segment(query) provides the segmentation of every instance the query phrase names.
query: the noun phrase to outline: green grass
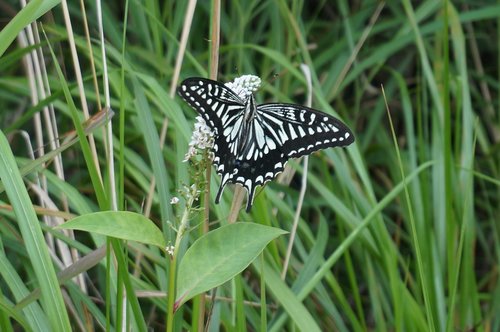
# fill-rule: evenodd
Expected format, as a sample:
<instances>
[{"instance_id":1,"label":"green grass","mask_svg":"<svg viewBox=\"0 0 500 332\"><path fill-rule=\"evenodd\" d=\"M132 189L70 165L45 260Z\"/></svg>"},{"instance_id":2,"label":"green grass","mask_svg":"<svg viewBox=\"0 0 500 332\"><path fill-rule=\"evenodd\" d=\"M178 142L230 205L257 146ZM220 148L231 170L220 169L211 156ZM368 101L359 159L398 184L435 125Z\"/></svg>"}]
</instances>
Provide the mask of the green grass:
<instances>
[{"instance_id":1,"label":"green grass","mask_svg":"<svg viewBox=\"0 0 500 332\"><path fill-rule=\"evenodd\" d=\"M496 2L406 1L323 1L311 3L303 1L225 1L219 11L216 1L199 1L190 21L188 1L102 2L102 23L98 20L96 3L85 2L84 14L78 3L69 3L68 11L55 1L34 1L21 12L17 4L4 4L0 40L0 208L0 330L135 330L201 330L209 323L209 330L462 331L495 331L500 329L500 285L498 281L500 250L499 206L500 78L500 6ZM206 162L184 162L196 114L174 92L182 79L193 76L210 77L225 82L243 74L256 74L264 80L256 100L304 103L310 91L313 107L341 118L353 131L357 141L346 149L328 149L310 156L306 173L300 160L287 163L295 174L291 182L273 181L258 191L251 213L240 212L237 186L227 187L219 205L213 203L220 179L217 173L205 171ZM255 223L291 231L297 206L302 207L290 257L286 257L290 236L282 235L270 242L264 251L238 252L248 242L215 240L237 262L227 262L224 278L213 263L224 262L224 252L190 268L209 270L219 286L184 303L174 293L190 262L197 262L195 241L205 235L214 240L213 230L235 221ZM53 227L78 215L92 224L96 212L116 209L141 213L157 225L172 253L146 243L144 233L126 231L128 242L111 224L97 225L111 231L74 232ZM75 135L59 148L53 142L70 131ZM266 245L258 233L247 232L247 240ZM311 91L300 65L305 63L311 71ZM308 178L303 202L299 194L303 174ZM103 27L105 55L104 62L99 27ZM21 30L37 19L36 30ZM70 47L73 43L78 57L78 69ZM213 254L204 241L203 255ZM102 116L85 122L86 114ZM240 273L246 259L254 262ZM179 204L169 204L173 197L180 197ZM281 279L285 259L289 266ZM189 277L180 284L189 288Z\"/></svg>"}]
</instances>

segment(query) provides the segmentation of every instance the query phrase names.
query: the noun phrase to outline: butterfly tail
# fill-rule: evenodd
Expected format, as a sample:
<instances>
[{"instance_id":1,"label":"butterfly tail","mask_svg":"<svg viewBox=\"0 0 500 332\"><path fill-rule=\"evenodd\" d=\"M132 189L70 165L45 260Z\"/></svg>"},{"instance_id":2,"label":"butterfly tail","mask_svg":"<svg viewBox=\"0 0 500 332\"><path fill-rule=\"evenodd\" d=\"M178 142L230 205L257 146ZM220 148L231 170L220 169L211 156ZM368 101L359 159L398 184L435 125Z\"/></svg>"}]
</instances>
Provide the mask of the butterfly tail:
<instances>
[{"instance_id":1,"label":"butterfly tail","mask_svg":"<svg viewBox=\"0 0 500 332\"><path fill-rule=\"evenodd\" d=\"M221 183L221 185L220 185L215 199L215 203L218 204L219 204L221 195L222 195L225 185L225 183Z\"/></svg>"},{"instance_id":2,"label":"butterfly tail","mask_svg":"<svg viewBox=\"0 0 500 332\"><path fill-rule=\"evenodd\" d=\"M216 204L219 204L219 202L226 184L232 178L231 174L227 173L222 177L220 186L217 193L215 201Z\"/></svg>"},{"instance_id":3,"label":"butterfly tail","mask_svg":"<svg viewBox=\"0 0 500 332\"><path fill-rule=\"evenodd\" d=\"M247 190L248 195L247 196L246 213L249 213L253 204L255 192L255 186L251 186L249 189L246 185L245 187Z\"/></svg>"}]
</instances>

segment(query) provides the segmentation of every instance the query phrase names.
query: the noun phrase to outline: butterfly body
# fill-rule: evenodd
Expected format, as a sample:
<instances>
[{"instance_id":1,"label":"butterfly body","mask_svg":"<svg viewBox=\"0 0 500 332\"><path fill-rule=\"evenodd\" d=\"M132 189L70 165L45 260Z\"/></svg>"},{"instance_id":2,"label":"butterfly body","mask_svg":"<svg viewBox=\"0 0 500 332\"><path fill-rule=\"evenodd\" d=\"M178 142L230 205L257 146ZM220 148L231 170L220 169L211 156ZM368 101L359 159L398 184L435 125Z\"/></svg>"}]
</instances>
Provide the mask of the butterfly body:
<instances>
[{"instance_id":1,"label":"butterfly body","mask_svg":"<svg viewBox=\"0 0 500 332\"><path fill-rule=\"evenodd\" d=\"M329 147L349 145L354 141L354 137L348 127L335 118L313 109L293 104L273 103L257 105L252 93L238 93L219 82L202 78L187 78L181 85L178 91L181 96L188 103L202 116L214 134L214 162L217 172L221 177L221 183L216 198L218 204L226 183L238 183L245 187L248 193L246 210L249 211L252 205L256 186L261 186L273 179L283 170L288 159L295 158Z\"/></svg>"}]
</instances>

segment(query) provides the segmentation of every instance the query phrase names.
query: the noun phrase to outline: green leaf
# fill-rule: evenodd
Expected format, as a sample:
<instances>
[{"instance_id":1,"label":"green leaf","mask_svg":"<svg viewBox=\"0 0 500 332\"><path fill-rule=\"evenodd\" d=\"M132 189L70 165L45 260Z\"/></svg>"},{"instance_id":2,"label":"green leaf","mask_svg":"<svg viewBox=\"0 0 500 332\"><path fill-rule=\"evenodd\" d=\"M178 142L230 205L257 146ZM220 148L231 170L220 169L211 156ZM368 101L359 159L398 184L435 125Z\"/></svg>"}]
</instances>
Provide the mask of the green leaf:
<instances>
[{"instance_id":1,"label":"green leaf","mask_svg":"<svg viewBox=\"0 0 500 332\"><path fill-rule=\"evenodd\" d=\"M13 154L8 141L0 129L0 177L11 205L15 214L15 219L21 233L23 242L25 246L25 251L28 255L32 264L29 268L35 272L36 280L33 275L30 279L40 285L42 307L47 315L49 321L48 324L53 331L66 331L70 330L70 324L69 319L55 271L41 228L39 219L38 219L29 195L24 184Z\"/></svg>"},{"instance_id":2,"label":"green leaf","mask_svg":"<svg viewBox=\"0 0 500 332\"><path fill-rule=\"evenodd\" d=\"M260 273L264 275L267 290L270 290L274 297L297 326L299 331L318 332L321 330L315 321L313 317L306 307L298 297L286 284L280 277L274 268L267 263L262 264L259 260L253 264ZM270 331L276 331L276 321L272 322ZM283 327L278 327L278 330L283 330Z\"/></svg>"},{"instance_id":3,"label":"green leaf","mask_svg":"<svg viewBox=\"0 0 500 332\"><path fill-rule=\"evenodd\" d=\"M0 32L0 58L22 30L28 25L50 10L55 6L60 3L60 0L35 0L30 2L3 28Z\"/></svg>"},{"instance_id":4,"label":"green leaf","mask_svg":"<svg viewBox=\"0 0 500 332\"><path fill-rule=\"evenodd\" d=\"M126 211L106 211L87 214L77 217L55 228L79 230L96 233L121 239L134 241L157 246L164 249L166 245L163 235L159 228L149 219L137 213Z\"/></svg>"},{"instance_id":5,"label":"green leaf","mask_svg":"<svg viewBox=\"0 0 500 332\"><path fill-rule=\"evenodd\" d=\"M260 254L268 243L275 238L287 232L280 229L253 223L237 223L224 226L212 231L200 238L188 249L179 266L176 307L184 303L192 297L218 286L229 280L242 271Z\"/></svg>"}]
</instances>

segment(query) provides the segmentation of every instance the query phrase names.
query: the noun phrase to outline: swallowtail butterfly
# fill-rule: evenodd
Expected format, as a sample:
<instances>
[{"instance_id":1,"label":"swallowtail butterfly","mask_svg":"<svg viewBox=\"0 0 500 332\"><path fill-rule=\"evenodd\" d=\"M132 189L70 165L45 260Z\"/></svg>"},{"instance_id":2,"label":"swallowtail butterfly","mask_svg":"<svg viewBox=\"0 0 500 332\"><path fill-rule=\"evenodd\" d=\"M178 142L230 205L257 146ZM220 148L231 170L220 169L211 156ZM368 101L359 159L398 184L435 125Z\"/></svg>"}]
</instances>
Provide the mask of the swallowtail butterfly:
<instances>
[{"instance_id":1,"label":"swallowtail butterfly","mask_svg":"<svg viewBox=\"0 0 500 332\"><path fill-rule=\"evenodd\" d=\"M256 186L261 186L273 179L283 170L288 159L295 158L329 147L346 146L354 142L354 136L348 127L336 118L319 111L299 105L279 103L256 104L253 93L260 84L260 78L252 75L245 75L230 83L224 84L204 78L189 78L183 81L178 90L179 95L202 116L214 135L213 160L217 172L222 178L215 202L218 203L226 183L240 183L248 192L246 210L248 213L252 205Z\"/></svg>"}]
</instances>

